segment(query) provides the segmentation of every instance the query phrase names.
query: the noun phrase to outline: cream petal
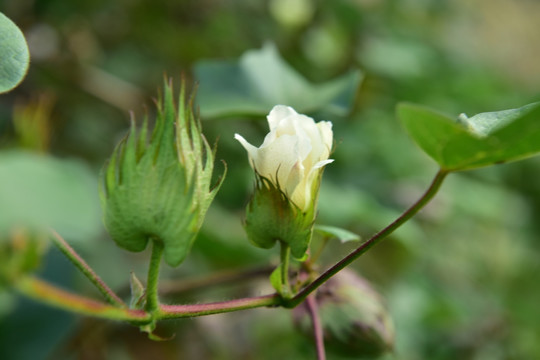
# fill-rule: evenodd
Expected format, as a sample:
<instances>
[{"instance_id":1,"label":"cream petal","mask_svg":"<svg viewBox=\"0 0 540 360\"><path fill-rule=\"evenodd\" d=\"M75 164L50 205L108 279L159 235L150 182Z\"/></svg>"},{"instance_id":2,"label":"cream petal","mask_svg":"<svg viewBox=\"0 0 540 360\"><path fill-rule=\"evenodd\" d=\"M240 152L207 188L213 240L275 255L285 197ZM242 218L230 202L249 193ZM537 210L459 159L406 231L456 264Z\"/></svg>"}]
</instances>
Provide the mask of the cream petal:
<instances>
[{"instance_id":1,"label":"cream petal","mask_svg":"<svg viewBox=\"0 0 540 360\"><path fill-rule=\"evenodd\" d=\"M302 127L298 120L298 117L296 117L294 123L295 134L298 136L299 155L303 162L306 160L311 153L313 149L313 144L312 140L304 127Z\"/></svg>"},{"instance_id":2,"label":"cream petal","mask_svg":"<svg viewBox=\"0 0 540 360\"><path fill-rule=\"evenodd\" d=\"M311 170L311 171L315 171L317 169L324 167L324 166L333 162L334 162L334 159L328 159L326 160L322 160L316 163Z\"/></svg>"},{"instance_id":3,"label":"cream petal","mask_svg":"<svg viewBox=\"0 0 540 360\"><path fill-rule=\"evenodd\" d=\"M305 204L303 208L304 212L309 206L312 200L313 184L320 172L322 167L334 161L334 159L328 159L317 162L309 172L302 180L302 181L297 187L295 191L291 196L292 200L296 203L300 203Z\"/></svg>"},{"instance_id":4,"label":"cream petal","mask_svg":"<svg viewBox=\"0 0 540 360\"><path fill-rule=\"evenodd\" d=\"M252 145L240 135L236 133L233 137L241 143L241 144L246 150L251 161L252 163L257 156L258 148Z\"/></svg>"},{"instance_id":5,"label":"cream petal","mask_svg":"<svg viewBox=\"0 0 540 360\"><path fill-rule=\"evenodd\" d=\"M296 187L297 184L286 184L292 169L299 160L298 151L298 137L291 135L284 135L279 137L273 142L267 146L259 148L254 162L256 170L259 174L272 180L276 181L279 186L284 190L287 188Z\"/></svg>"},{"instance_id":6,"label":"cream petal","mask_svg":"<svg viewBox=\"0 0 540 360\"><path fill-rule=\"evenodd\" d=\"M333 159L328 159L333 142L332 123L327 121L316 122L311 118L305 115L299 114L291 107L277 104L271 111L267 117L270 129L264 140L262 145L258 148L247 142L242 136L235 134L235 138L242 144L247 151L252 165L257 172L279 186L295 204L305 211L311 206L313 188L324 166L334 161Z\"/></svg>"},{"instance_id":7,"label":"cream petal","mask_svg":"<svg viewBox=\"0 0 540 360\"><path fill-rule=\"evenodd\" d=\"M317 124L317 128L318 126L320 132L322 141L325 145L327 147L328 151L330 151L333 145L333 138L332 123L328 121L322 121L318 123Z\"/></svg>"},{"instance_id":8,"label":"cream petal","mask_svg":"<svg viewBox=\"0 0 540 360\"><path fill-rule=\"evenodd\" d=\"M297 161L292 168L286 181L286 185L284 190L287 195L296 205L302 209L306 206L304 199L300 199L293 197L296 190L301 184L305 177L305 170L303 166L301 161Z\"/></svg>"},{"instance_id":9,"label":"cream petal","mask_svg":"<svg viewBox=\"0 0 540 360\"><path fill-rule=\"evenodd\" d=\"M280 123L284 119L290 116L297 115L297 113L292 107L283 105L275 105L272 109L267 117L268 122L270 130L275 129Z\"/></svg>"},{"instance_id":10,"label":"cream petal","mask_svg":"<svg viewBox=\"0 0 540 360\"><path fill-rule=\"evenodd\" d=\"M305 136L310 145L309 148L309 155L304 157L304 165L308 170L312 167L314 163L320 160L322 155L325 153L325 149L324 145L321 141L321 136L318 127L315 123L313 119L304 115L299 115L297 118L298 127L300 132Z\"/></svg>"},{"instance_id":11,"label":"cream petal","mask_svg":"<svg viewBox=\"0 0 540 360\"><path fill-rule=\"evenodd\" d=\"M302 182L298 186L292 197L293 199L297 199L297 201L302 201L306 204L303 210L307 210L312 200L312 195L314 183L317 179L322 167L334 161L333 159L328 159L321 161L317 162L315 165L304 178Z\"/></svg>"},{"instance_id":12,"label":"cream petal","mask_svg":"<svg viewBox=\"0 0 540 360\"><path fill-rule=\"evenodd\" d=\"M302 211L306 211L310 203L310 195L306 193L304 183L300 183L299 185L290 197L291 201L299 207Z\"/></svg>"},{"instance_id":13,"label":"cream petal","mask_svg":"<svg viewBox=\"0 0 540 360\"><path fill-rule=\"evenodd\" d=\"M290 197L292 201L304 211L308 209L311 204L311 191L313 180L313 176L304 176L302 180L298 185L295 190Z\"/></svg>"},{"instance_id":14,"label":"cream petal","mask_svg":"<svg viewBox=\"0 0 540 360\"><path fill-rule=\"evenodd\" d=\"M276 129L270 131L265 137L262 144L261 144L260 148L265 147L266 147L270 144L276 139L278 135Z\"/></svg>"},{"instance_id":15,"label":"cream petal","mask_svg":"<svg viewBox=\"0 0 540 360\"><path fill-rule=\"evenodd\" d=\"M314 135L318 132L316 123L315 122L312 118L305 115L297 115L295 120L304 130L306 133L310 135L310 137Z\"/></svg>"}]
</instances>

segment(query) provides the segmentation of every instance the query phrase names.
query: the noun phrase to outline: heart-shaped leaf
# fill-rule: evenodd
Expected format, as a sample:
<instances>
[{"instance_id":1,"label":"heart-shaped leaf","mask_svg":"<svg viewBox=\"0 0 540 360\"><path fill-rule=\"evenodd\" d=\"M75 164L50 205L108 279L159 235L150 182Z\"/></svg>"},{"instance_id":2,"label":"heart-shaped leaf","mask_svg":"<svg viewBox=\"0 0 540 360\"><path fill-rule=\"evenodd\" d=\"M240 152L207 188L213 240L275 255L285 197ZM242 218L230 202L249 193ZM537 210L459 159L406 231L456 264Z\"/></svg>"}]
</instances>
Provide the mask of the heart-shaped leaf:
<instances>
[{"instance_id":1,"label":"heart-shaped leaf","mask_svg":"<svg viewBox=\"0 0 540 360\"><path fill-rule=\"evenodd\" d=\"M208 118L216 118L236 115L265 116L274 105L280 104L293 106L298 111L302 113L324 110L343 115L348 112L362 77L359 71L352 71L334 80L320 84L312 84L302 76L281 58L275 46L268 44L261 49L249 51L242 55L237 62L223 61L203 61L196 65L195 70L196 77L199 82L198 94L201 116Z\"/></svg>"},{"instance_id":2,"label":"heart-shaped leaf","mask_svg":"<svg viewBox=\"0 0 540 360\"><path fill-rule=\"evenodd\" d=\"M0 14L0 93L6 92L17 86L25 76L29 65L29 50L24 36L21 31L11 20L1 13Z\"/></svg>"},{"instance_id":3,"label":"heart-shaped leaf","mask_svg":"<svg viewBox=\"0 0 540 360\"><path fill-rule=\"evenodd\" d=\"M446 116L428 108L406 103L398 105L397 115L415 142L446 171L458 171L518 160L535 155L540 152L540 103L529 104L520 108L495 112L480 113L470 118L463 114L456 119Z\"/></svg>"}]
</instances>

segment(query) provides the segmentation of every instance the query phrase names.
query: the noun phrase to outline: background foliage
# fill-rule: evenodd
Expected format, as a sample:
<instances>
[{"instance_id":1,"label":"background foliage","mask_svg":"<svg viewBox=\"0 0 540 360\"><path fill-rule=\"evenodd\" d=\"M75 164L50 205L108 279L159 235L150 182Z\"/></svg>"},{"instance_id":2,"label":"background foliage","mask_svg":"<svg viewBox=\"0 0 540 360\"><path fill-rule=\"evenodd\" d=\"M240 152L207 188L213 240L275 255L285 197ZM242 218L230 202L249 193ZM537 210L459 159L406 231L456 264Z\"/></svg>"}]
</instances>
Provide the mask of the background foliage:
<instances>
[{"instance_id":1,"label":"background foliage","mask_svg":"<svg viewBox=\"0 0 540 360\"><path fill-rule=\"evenodd\" d=\"M0 97L0 169L1 221L19 216L21 207L32 208L31 221L57 221L56 229L70 241L99 273L118 290L126 287L130 269L144 278L147 253L132 255L115 248L100 224L96 180L100 167L128 126L128 110L141 114L161 82L164 72L175 77L184 72L200 81L199 96L204 130L211 142L219 138L216 158L227 161L229 173L190 256L179 269L167 269L162 277L177 280L277 262L277 250L266 252L248 245L240 221L254 181L243 149L232 139L235 132L262 141L267 126L262 116L274 104L263 102L269 98L302 107L317 119L333 120L337 144L333 163L327 168L320 197L320 223L344 227L365 237L385 225L420 195L436 169L435 163L417 149L395 117L395 105L403 100L433 107L455 118L460 113L472 114L519 107L538 99L540 45L538 41L540 4L531 1L351 0L282 0L126 1L2 0L0 10L21 28L28 40L32 60L28 76L19 88ZM385 296L396 325L396 359L540 359L540 307L540 241L540 157L525 161L451 175L432 204L409 224L353 264ZM174 341L153 343L131 326L80 318L20 299L0 290L0 359L147 359L236 359L315 358L311 340L296 334L288 310L262 309L166 323L157 330L165 335L176 333ZM294 91L288 98L278 82L272 87L264 71L283 64L298 77L302 91L317 94L337 81L348 81L360 68L365 78L356 92L350 86L334 97L319 95L319 107ZM44 278L91 295L94 291L55 249L50 250L40 271ZM181 302L217 300L271 291L258 281L246 285L183 293L174 299ZM239 77L238 61L247 51L268 50L271 42L283 61L252 69L251 77ZM334 243L322 258L328 265L355 245ZM235 89L236 100L253 107L219 112L222 100ZM24 182L8 177L16 158L23 159ZM344 355L329 353L329 359L341 359ZM23 150L49 155L22 154Z\"/></svg>"}]
</instances>

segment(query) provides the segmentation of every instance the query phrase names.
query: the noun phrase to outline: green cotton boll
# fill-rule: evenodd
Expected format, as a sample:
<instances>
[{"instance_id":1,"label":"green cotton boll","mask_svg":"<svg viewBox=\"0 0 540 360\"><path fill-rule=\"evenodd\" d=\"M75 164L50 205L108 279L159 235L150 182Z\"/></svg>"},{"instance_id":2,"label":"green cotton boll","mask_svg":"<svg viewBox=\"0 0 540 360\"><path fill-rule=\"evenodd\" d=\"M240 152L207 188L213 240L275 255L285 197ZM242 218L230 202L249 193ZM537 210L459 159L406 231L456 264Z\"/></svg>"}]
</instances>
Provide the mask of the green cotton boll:
<instances>
[{"instance_id":1,"label":"green cotton boll","mask_svg":"<svg viewBox=\"0 0 540 360\"><path fill-rule=\"evenodd\" d=\"M163 242L165 261L172 266L178 266L187 255L200 228L207 210L222 182L223 176L213 188L211 182L214 163L213 151L201 132L199 119L195 117L192 110L193 96L187 103L183 84L178 109L175 106L172 85L165 83L164 94L157 104L158 111L155 125L148 141L148 119L145 118L141 131L137 131L133 120L130 132L117 146L101 174L100 193L105 225L112 239L121 247L127 250L137 252L144 250L149 240Z\"/></svg>"},{"instance_id":2,"label":"green cotton boll","mask_svg":"<svg viewBox=\"0 0 540 360\"><path fill-rule=\"evenodd\" d=\"M319 316L322 324L325 343L329 352L357 358L375 358L387 352L392 351L394 344L394 328L392 320L381 295L364 279L351 270L344 269L319 288L316 295ZM313 333L312 323L305 303L293 309L293 319L296 327L307 336L312 337Z\"/></svg>"},{"instance_id":3,"label":"green cotton boll","mask_svg":"<svg viewBox=\"0 0 540 360\"><path fill-rule=\"evenodd\" d=\"M292 255L299 259L304 257L308 248L312 235L314 219L314 212L313 208L303 213L294 203L290 201L284 193L273 185L269 180L256 174L257 179L257 183L255 192L247 207L245 224L245 228L248 238L255 246L267 249L272 248L277 241L284 243L290 246Z\"/></svg>"}]
</instances>

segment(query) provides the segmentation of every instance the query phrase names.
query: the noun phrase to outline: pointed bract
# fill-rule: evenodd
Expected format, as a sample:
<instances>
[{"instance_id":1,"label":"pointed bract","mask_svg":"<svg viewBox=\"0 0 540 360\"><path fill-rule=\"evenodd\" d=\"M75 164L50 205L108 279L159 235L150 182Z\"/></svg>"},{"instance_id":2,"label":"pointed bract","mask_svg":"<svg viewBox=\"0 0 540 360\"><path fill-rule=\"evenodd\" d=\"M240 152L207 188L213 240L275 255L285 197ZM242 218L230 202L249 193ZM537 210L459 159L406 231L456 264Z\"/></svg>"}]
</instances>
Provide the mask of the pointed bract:
<instances>
[{"instance_id":1,"label":"pointed bract","mask_svg":"<svg viewBox=\"0 0 540 360\"><path fill-rule=\"evenodd\" d=\"M157 103L157 115L154 128L148 141L148 120L145 116L142 128L138 133L133 120L130 132L117 146L101 174L100 192L105 225L113 240L121 247L131 251L141 251L145 249L149 240L164 242L164 260L171 266L176 266L184 260L202 224L206 212L221 184L223 177L213 187L211 183L214 159L214 154L201 132L199 120L193 113L193 97L186 101L186 91L183 83L178 108L175 107L172 85L165 82L163 95Z\"/></svg>"}]
</instances>

